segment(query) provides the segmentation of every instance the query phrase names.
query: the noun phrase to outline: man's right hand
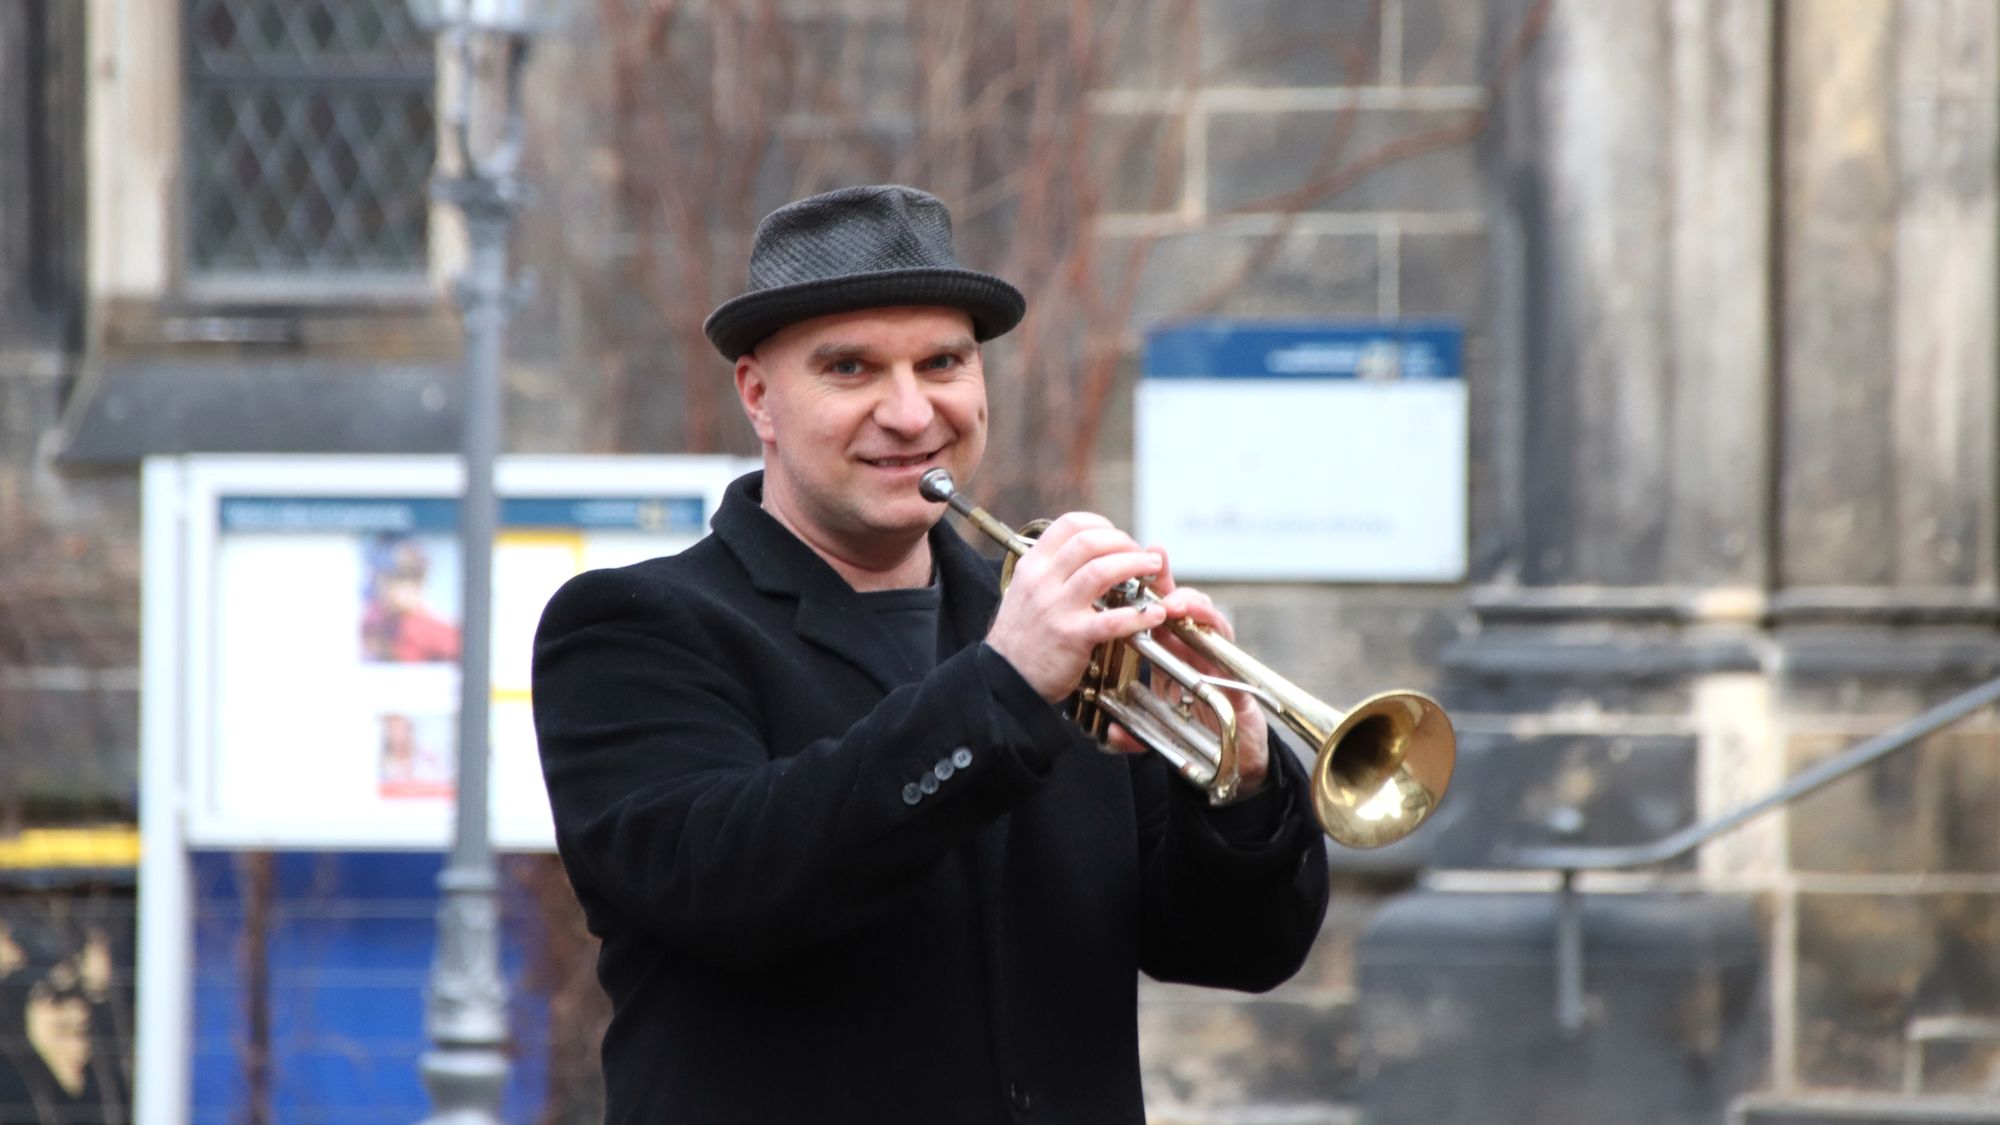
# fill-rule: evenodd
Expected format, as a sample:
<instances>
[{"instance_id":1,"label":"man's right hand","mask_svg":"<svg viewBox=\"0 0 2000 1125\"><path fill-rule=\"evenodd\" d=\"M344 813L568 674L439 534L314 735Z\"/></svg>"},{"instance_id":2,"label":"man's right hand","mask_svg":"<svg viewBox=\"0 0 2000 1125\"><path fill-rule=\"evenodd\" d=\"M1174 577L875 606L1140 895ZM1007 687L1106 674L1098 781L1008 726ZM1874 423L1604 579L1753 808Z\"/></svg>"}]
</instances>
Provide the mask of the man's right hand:
<instances>
[{"instance_id":1,"label":"man's right hand","mask_svg":"<svg viewBox=\"0 0 2000 1125\"><path fill-rule=\"evenodd\" d=\"M1164 565L1160 555L1146 550L1100 515L1070 512L1054 521L1040 536L1035 547L1017 561L985 643L1001 654L1044 699L1054 704L1076 690L1093 650L1102 643L1162 624L1166 614L1157 604L1100 611L1094 603L1111 588L1129 579L1154 576Z\"/></svg>"}]
</instances>

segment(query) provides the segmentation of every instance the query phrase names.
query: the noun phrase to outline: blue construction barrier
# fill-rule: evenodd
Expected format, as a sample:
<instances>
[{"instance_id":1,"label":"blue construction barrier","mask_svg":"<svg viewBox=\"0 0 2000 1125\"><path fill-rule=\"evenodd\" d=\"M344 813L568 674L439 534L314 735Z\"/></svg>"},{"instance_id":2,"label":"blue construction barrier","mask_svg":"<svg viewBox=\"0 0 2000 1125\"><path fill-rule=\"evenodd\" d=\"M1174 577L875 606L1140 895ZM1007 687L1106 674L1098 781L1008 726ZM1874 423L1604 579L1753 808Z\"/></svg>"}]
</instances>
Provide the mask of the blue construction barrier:
<instances>
[{"instance_id":1,"label":"blue construction barrier","mask_svg":"<svg viewBox=\"0 0 2000 1125\"><path fill-rule=\"evenodd\" d=\"M263 1075L274 1120L300 1125L405 1125L422 1119L429 1109L418 1066L426 1047L422 1010L436 935L438 853L279 853L272 856L260 973L253 947L248 876L257 860L242 852L197 852L192 855L194 888L192 1114L193 1125L232 1125L245 1120L257 1071L251 1000L261 981L269 1021ZM503 968L509 978L512 1073L504 1104L507 1121L538 1119L547 1085L547 1012L541 998L522 989L522 973L539 924L523 894L503 892Z\"/></svg>"}]
</instances>

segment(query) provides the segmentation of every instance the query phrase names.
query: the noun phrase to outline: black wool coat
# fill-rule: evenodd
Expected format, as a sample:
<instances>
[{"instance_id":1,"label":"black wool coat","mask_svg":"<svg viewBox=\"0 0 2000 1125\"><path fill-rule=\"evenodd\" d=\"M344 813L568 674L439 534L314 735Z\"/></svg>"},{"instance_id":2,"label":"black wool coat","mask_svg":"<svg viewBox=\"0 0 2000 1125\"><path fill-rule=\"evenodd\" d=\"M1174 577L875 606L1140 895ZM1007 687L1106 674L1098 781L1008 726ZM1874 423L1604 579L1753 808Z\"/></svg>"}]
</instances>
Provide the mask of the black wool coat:
<instances>
[{"instance_id":1,"label":"black wool coat","mask_svg":"<svg viewBox=\"0 0 2000 1125\"><path fill-rule=\"evenodd\" d=\"M706 539L679 555L575 577L547 605L535 643L533 705L561 857L601 949L597 973L615 1008L603 1049L611 1123L1142 1123L1136 1027L1136 975L1249 990L1270 989L1297 971L1317 934L1329 893L1323 843L1305 810L1303 769L1275 744L1273 783L1253 798L1216 810L1153 755L1105 755L982 640L999 600L994 570L943 523L931 532L950 654L920 675L839 575L760 508L761 473L733 483Z\"/></svg>"}]
</instances>

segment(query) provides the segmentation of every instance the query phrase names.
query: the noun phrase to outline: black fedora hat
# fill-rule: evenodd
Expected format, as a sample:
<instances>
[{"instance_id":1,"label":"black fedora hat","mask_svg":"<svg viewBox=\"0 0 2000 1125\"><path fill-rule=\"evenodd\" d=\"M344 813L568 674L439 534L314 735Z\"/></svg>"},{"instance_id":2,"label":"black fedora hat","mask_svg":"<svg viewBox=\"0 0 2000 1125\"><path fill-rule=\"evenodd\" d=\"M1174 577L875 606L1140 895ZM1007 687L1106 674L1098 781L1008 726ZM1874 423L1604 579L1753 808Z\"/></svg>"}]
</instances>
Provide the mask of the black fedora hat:
<instances>
[{"instance_id":1,"label":"black fedora hat","mask_svg":"<svg viewBox=\"0 0 2000 1125\"><path fill-rule=\"evenodd\" d=\"M715 308L704 324L705 333L725 359L733 361L788 324L834 313L890 306L939 306L960 308L971 316L977 340L985 341L1013 329L1025 314L1025 297L1007 281L961 266L953 251L950 215L939 198L915 188L890 185L843 188L788 204L766 216L757 229L750 258L748 291Z\"/></svg>"}]
</instances>

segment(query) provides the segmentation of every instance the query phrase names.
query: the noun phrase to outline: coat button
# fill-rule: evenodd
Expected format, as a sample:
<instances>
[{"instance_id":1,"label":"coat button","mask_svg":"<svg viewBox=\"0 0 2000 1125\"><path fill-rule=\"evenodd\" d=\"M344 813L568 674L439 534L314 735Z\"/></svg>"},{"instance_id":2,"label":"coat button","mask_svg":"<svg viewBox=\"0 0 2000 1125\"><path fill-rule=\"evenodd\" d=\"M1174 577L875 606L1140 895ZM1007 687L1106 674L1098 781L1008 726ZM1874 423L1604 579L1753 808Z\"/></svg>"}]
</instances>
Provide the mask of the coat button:
<instances>
[{"instance_id":1,"label":"coat button","mask_svg":"<svg viewBox=\"0 0 2000 1125\"><path fill-rule=\"evenodd\" d=\"M950 779L957 770L948 758L939 761L933 768L933 773L939 781L945 781Z\"/></svg>"},{"instance_id":2,"label":"coat button","mask_svg":"<svg viewBox=\"0 0 2000 1125\"><path fill-rule=\"evenodd\" d=\"M1008 1089L1009 1101L1017 1112L1024 1114L1029 1113L1033 1107L1033 1099L1030 1093L1018 1083L1010 1083Z\"/></svg>"},{"instance_id":3,"label":"coat button","mask_svg":"<svg viewBox=\"0 0 2000 1125\"><path fill-rule=\"evenodd\" d=\"M926 774L920 778L916 784L923 794L933 794L937 792L939 787L939 780L934 775Z\"/></svg>"},{"instance_id":4,"label":"coat button","mask_svg":"<svg viewBox=\"0 0 2000 1125\"><path fill-rule=\"evenodd\" d=\"M911 783L903 787L902 798L905 804L913 806L920 802L924 794L917 784Z\"/></svg>"},{"instance_id":5,"label":"coat button","mask_svg":"<svg viewBox=\"0 0 2000 1125\"><path fill-rule=\"evenodd\" d=\"M972 752L967 747L960 747L953 752L950 759L954 767L958 769L963 769L968 767L972 764L973 758Z\"/></svg>"}]
</instances>

